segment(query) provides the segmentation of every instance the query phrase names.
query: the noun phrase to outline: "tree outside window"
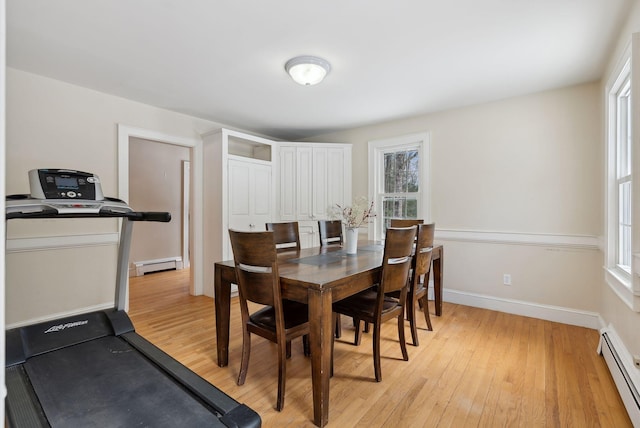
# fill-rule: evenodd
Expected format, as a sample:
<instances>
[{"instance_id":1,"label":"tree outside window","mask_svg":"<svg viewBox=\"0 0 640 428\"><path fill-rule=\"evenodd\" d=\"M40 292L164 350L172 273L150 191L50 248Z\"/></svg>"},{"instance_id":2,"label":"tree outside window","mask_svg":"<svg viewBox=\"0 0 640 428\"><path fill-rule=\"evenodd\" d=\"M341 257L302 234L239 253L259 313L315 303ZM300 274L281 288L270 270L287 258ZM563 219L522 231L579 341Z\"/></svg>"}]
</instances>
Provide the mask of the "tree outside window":
<instances>
[{"instance_id":1,"label":"tree outside window","mask_svg":"<svg viewBox=\"0 0 640 428\"><path fill-rule=\"evenodd\" d=\"M387 140L373 141L369 143L369 155L371 164L370 177L370 189L377 213L372 230L374 232L373 239L383 239L387 228L390 224L390 220L395 218L410 219L428 219L429 215L428 198L428 168L429 144L428 133L398 137Z\"/></svg>"}]
</instances>

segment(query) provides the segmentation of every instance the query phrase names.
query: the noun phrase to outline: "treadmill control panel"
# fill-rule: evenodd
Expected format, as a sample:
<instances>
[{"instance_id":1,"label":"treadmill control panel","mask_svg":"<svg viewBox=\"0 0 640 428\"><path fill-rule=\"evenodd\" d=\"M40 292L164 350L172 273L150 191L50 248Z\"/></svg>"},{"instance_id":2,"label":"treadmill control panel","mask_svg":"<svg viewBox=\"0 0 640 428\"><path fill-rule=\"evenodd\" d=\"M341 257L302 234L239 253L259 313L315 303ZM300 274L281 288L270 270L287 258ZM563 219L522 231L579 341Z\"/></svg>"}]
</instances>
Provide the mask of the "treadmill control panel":
<instances>
[{"instance_id":1,"label":"treadmill control panel","mask_svg":"<svg viewBox=\"0 0 640 428\"><path fill-rule=\"evenodd\" d=\"M29 171L30 192L32 198L39 199L68 199L91 200L100 201L104 199L100 183L100 179L96 175L89 173L80 171L64 169L37 169Z\"/></svg>"}]
</instances>

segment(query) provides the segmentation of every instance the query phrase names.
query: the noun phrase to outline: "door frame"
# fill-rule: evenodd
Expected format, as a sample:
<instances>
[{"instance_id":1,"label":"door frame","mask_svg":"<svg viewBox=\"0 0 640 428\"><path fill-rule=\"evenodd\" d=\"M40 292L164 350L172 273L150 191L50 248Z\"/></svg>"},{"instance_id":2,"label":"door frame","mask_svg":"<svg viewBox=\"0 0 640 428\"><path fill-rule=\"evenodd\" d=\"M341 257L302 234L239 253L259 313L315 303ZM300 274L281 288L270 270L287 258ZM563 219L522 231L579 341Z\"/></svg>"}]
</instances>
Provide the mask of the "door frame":
<instances>
[{"instance_id":1,"label":"door frame","mask_svg":"<svg viewBox=\"0 0 640 428\"><path fill-rule=\"evenodd\" d=\"M190 247L191 251L190 258L191 271L190 280L190 295L202 295L204 291L203 273L203 243L202 194L203 172L202 168L203 150L203 143L201 139L180 137L157 131L133 127L117 123L118 137L118 197L126 202L129 198L129 145L131 137L140 138L157 142L187 147L191 149L191 193L190 197L191 209Z\"/></svg>"}]
</instances>

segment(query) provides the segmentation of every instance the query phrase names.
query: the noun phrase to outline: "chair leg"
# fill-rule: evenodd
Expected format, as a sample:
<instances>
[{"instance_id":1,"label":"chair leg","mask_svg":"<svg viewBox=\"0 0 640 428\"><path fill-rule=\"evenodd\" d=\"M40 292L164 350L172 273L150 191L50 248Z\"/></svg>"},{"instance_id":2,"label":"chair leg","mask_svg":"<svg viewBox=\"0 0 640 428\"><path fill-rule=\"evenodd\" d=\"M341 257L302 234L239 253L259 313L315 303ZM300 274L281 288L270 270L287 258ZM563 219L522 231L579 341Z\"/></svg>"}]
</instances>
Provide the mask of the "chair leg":
<instances>
[{"instance_id":1,"label":"chair leg","mask_svg":"<svg viewBox=\"0 0 640 428\"><path fill-rule=\"evenodd\" d=\"M281 411L284 406L284 399L286 376L286 351L288 344L290 349L290 341L288 341L284 344L278 342L278 362L279 366L278 371L278 388L276 408L277 411Z\"/></svg>"},{"instance_id":2,"label":"chair leg","mask_svg":"<svg viewBox=\"0 0 640 428\"><path fill-rule=\"evenodd\" d=\"M310 346L309 335L304 335L302 339L303 343L303 351L305 356L308 357L311 355L310 348Z\"/></svg>"},{"instance_id":3,"label":"chair leg","mask_svg":"<svg viewBox=\"0 0 640 428\"><path fill-rule=\"evenodd\" d=\"M361 337L362 335L360 327L360 320L354 318L355 329L354 344L355 346L359 346L361 342Z\"/></svg>"},{"instance_id":4,"label":"chair leg","mask_svg":"<svg viewBox=\"0 0 640 428\"><path fill-rule=\"evenodd\" d=\"M340 338L341 336L341 323L340 314L338 314L336 315L335 326L335 338Z\"/></svg>"},{"instance_id":5,"label":"chair leg","mask_svg":"<svg viewBox=\"0 0 640 428\"><path fill-rule=\"evenodd\" d=\"M373 350L374 366L375 378L377 382L381 382L382 378L381 373L380 350L380 342L381 338L380 329L380 323L374 323L373 328L374 332L373 333Z\"/></svg>"},{"instance_id":6,"label":"chair leg","mask_svg":"<svg viewBox=\"0 0 640 428\"><path fill-rule=\"evenodd\" d=\"M426 293L420 300L424 315L425 315L425 319L429 331L433 331L429 312L428 297Z\"/></svg>"},{"instance_id":7,"label":"chair leg","mask_svg":"<svg viewBox=\"0 0 640 428\"><path fill-rule=\"evenodd\" d=\"M406 316L409 322L410 326L412 341L413 346L419 346L419 342L418 338L416 321L415 306L414 296L408 296L406 304Z\"/></svg>"},{"instance_id":8,"label":"chair leg","mask_svg":"<svg viewBox=\"0 0 640 428\"><path fill-rule=\"evenodd\" d=\"M286 343L286 357L287 359L291 358L291 343L292 342L288 341Z\"/></svg>"},{"instance_id":9,"label":"chair leg","mask_svg":"<svg viewBox=\"0 0 640 428\"><path fill-rule=\"evenodd\" d=\"M330 377L333 377L334 373L334 354L335 342L335 338L338 337L337 334L334 337L332 337L331 344L331 352L330 373ZM340 321L340 315L336 313L333 313L333 319L336 324ZM336 328L336 333L337 333L337 329Z\"/></svg>"},{"instance_id":10,"label":"chair leg","mask_svg":"<svg viewBox=\"0 0 640 428\"><path fill-rule=\"evenodd\" d=\"M241 361L241 365L239 374L237 382L237 385L244 385L248 369L249 359L250 355L251 341L250 333L245 328L243 332L243 339Z\"/></svg>"},{"instance_id":11,"label":"chair leg","mask_svg":"<svg viewBox=\"0 0 640 428\"><path fill-rule=\"evenodd\" d=\"M398 315L398 334L402 353L404 361L408 361L408 355L406 347L406 343L404 329L404 318L403 320L404 311Z\"/></svg>"}]
</instances>

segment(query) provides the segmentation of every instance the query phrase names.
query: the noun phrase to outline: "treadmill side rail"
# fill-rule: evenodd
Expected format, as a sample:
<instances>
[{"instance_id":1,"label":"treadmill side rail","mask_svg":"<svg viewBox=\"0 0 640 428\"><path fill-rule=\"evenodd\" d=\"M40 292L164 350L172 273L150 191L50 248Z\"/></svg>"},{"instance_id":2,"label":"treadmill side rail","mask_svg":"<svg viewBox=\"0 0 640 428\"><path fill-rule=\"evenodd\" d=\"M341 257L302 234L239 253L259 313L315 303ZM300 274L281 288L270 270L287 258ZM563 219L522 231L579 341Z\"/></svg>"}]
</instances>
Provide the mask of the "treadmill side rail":
<instances>
[{"instance_id":1,"label":"treadmill side rail","mask_svg":"<svg viewBox=\"0 0 640 428\"><path fill-rule=\"evenodd\" d=\"M34 392L27 375L22 365L5 368L5 379L7 390L11 392L5 399L7 426L12 427L46 428L50 427L46 417L37 397Z\"/></svg>"},{"instance_id":2,"label":"treadmill side rail","mask_svg":"<svg viewBox=\"0 0 640 428\"><path fill-rule=\"evenodd\" d=\"M161 367L167 373L209 406L217 411L221 416L220 420L229 427L261 427L261 418L257 413L245 405L241 404L173 358L135 332L130 332L120 336L154 363Z\"/></svg>"}]
</instances>

